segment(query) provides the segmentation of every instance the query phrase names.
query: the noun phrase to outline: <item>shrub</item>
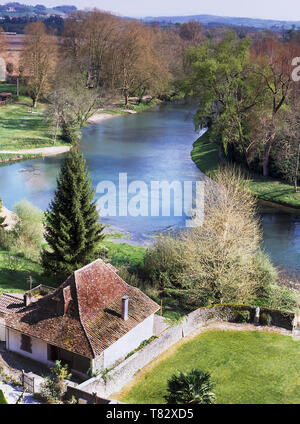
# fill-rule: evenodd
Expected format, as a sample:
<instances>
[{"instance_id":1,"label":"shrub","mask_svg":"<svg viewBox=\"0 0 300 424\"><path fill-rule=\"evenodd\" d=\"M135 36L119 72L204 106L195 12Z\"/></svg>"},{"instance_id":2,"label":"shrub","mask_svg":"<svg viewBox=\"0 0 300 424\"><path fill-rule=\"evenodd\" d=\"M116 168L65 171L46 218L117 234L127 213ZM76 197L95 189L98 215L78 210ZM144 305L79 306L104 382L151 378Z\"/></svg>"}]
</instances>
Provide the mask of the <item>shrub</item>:
<instances>
[{"instance_id":1,"label":"shrub","mask_svg":"<svg viewBox=\"0 0 300 424\"><path fill-rule=\"evenodd\" d=\"M10 250L10 249L14 244L14 236L12 232L4 229L2 228L0 228L0 247L5 250Z\"/></svg>"},{"instance_id":2,"label":"shrub","mask_svg":"<svg viewBox=\"0 0 300 424\"><path fill-rule=\"evenodd\" d=\"M270 326L272 323L272 318L270 314L265 312L261 314L260 319L260 324L264 326Z\"/></svg>"},{"instance_id":3,"label":"shrub","mask_svg":"<svg viewBox=\"0 0 300 424\"><path fill-rule=\"evenodd\" d=\"M280 286L275 284L271 284L266 294L265 302L265 306L269 307L269 308L282 310L289 311L295 311L297 304L296 297L297 299L297 294L293 291L285 287Z\"/></svg>"},{"instance_id":4,"label":"shrub","mask_svg":"<svg viewBox=\"0 0 300 424\"><path fill-rule=\"evenodd\" d=\"M170 236L159 236L153 246L153 247L147 249L145 256L143 273L145 279L149 280L155 287L160 288L180 287L182 280L182 275L184 267L182 260L182 248L181 243Z\"/></svg>"},{"instance_id":5,"label":"shrub","mask_svg":"<svg viewBox=\"0 0 300 424\"><path fill-rule=\"evenodd\" d=\"M251 315L249 311L247 310L238 310L234 311L234 318L235 322L240 323L249 323L251 319Z\"/></svg>"},{"instance_id":6,"label":"shrub","mask_svg":"<svg viewBox=\"0 0 300 424\"><path fill-rule=\"evenodd\" d=\"M12 62L8 62L6 66L6 69L8 74L12 74L14 70L14 64Z\"/></svg>"},{"instance_id":7,"label":"shrub","mask_svg":"<svg viewBox=\"0 0 300 424\"><path fill-rule=\"evenodd\" d=\"M212 391L213 385L211 382L209 373L195 369L192 369L190 372L186 373L179 371L171 377L168 383L168 394L165 398L168 404L213 404L215 400L215 396Z\"/></svg>"},{"instance_id":8,"label":"shrub","mask_svg":"<svg viewBox=\"0 0 300 424\"><path fill-rule=\"evenodd\" d=\"M56 367L50 369L51 375L45 378L43 383L41 387L41 395L44 400L49 403L62 403L62 399L66 391L66 387L65 380L71 378L71 374L68 373L68 366L66 365L62 366L61 361L56 361Z\"/></svg>"},{"instance_id":9,"label":"shrub","mask_svg":"<svg viewBox=\"0 0 300 424\"><path fill-rule=\"evenodd\" d=\"M19 219L13 232L14 236L14 246L18 252L22 253L25 258L33 260L38 260L40 255L42 240L43 242L43 212L25 200L17 203L14 208L15 212L18 216Z\"/></svg>"},{"instance_id":10,"label":"shrub","mask_svg":"<svg viewBox=\"0 0 300 424\"><path fill-rule=\"evenodd\" d=\"M258 251L254 257L254 264L256 275L257 280L258 279L259 283L256 289L255 295L260 298L266 296L269 290L270 290L270 286L275 284L278 278L278 274L276 269L272 263L268 255L262 251Z\"/></svg>"}]
</instances>

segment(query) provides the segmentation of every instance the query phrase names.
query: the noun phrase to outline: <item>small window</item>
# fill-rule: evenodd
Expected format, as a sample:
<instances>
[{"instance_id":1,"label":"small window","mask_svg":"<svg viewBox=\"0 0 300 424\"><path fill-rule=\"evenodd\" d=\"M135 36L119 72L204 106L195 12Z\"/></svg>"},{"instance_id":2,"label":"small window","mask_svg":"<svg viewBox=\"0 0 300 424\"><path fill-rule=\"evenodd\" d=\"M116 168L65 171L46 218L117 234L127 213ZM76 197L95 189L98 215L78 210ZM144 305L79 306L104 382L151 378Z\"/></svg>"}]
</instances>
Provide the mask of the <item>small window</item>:
<instances>
[{"instance_id":1,"label":"small window","mask_svg":"<svg viewBox=\"0 0 300 424\"><path fill-rule=\"evenodd\" d=\"M26 335L22 334L21 337L21 350L25 351L29 353L32 353L32 342L30 337Z\"/></svg>"}]
</instances>

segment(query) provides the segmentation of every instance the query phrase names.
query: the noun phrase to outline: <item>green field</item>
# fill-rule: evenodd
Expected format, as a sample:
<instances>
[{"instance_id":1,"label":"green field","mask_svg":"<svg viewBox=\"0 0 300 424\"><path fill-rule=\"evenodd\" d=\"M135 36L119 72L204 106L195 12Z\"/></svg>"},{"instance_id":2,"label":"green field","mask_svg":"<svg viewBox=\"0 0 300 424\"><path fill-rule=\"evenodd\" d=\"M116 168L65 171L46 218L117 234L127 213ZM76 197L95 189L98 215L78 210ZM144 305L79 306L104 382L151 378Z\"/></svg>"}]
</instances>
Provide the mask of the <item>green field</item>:
<instances>
[{"instance_id":1,"label":"green field","mask_svg":"<svg viewBox=\"0 0 300 424\"><path fill-rule=\"evenodd\" d=\"M18 150L45 147L50 147L54 145L53 143L51 131L45 120L45 105L40 103L37 109L31 113L31 107L32 102L30 98L21 95L18 100L3 106L0 106L0 150ZM16 86L12 84L0 83L0 92L8 92L16 93ZM63 145L58 139L55 145Z\"/></svg>"},{"instance_id":2,"label":"green field","mask_svg":"<svg viewBox=\"0 0 300 424\"><path fill-rule=\"evenodd\" d=\"M14 250L8 251L4 250L0 250L0 295L4 292L26 292L29 288L29 277L31 276L36 284L43 284L55 287L63 281L58 281L54 278L51 279L43 275L43 267L38 263L25 258L18 254ZM138 246L133 246L126 244L117 244L110 240L115 235L110 235L105 238L103 245L106 250L106 257L114 266L119 267L124 266L132 268L138 267L143 261L145 253L145 248ZM121 238L119 234L117 238Z\"/></svg>"},{"instance_id":3,"label":"green field","mask_svg":"<svg viewBox=\"0 0 300 424\"><path fill-rule=\"evenodd\" d=\"M138 267L143 264L145 254L146 250L143 246L135 246L127 244L126 243L122 244L116 243L108 239L103 243L108 250L107 257L112 264L117 267L120 266L128 266L134 268Z\"/></svg>"},{"instance_id":4,"label":"green field","mask_svg":"<svg viewBox=\"0 0 300 424\"><path fill-rule=\"evenodd\" d=\"M4 292L17 292L21 293L29 290L29 277L31 276L36 284L36 285L41 284L45 285L49 284L42 276L42 268L39 264L28 259L24 258L12 251L8 252L9 251L0 250L0 295Z\"/></svg>"},{"instance_id":5,"label":"green field","mask_svg":"<svg viewBox=\"0 0 300 424\"><path fill-rule=\"evenodd\" d=\"M166 393L167 381L177 370L186 371L196 368L210 372L215 386L216 403L221 404L300 404L300 342L296 342L290 337L277 334L255 331L208 331L189 342L179 347L173 354L156 365L151 371L140 377L133 386L121 394L120 400L127 403L152 403L156 404L165 403L164 397Z\"/></svg>"},{"instance_id":6,"label":"green field","mask_svg":"<svg viewBox=\"0 0 300 424\"><path fill-rule=\"evenodd\" d=\"M280 204L297 208L300 208L300 191L294 194L294 188L293 186L282 181L276 180L272 178L265 178L261 176L253 175L249 179L249 187L252 193L257 197L264 200ZM219 163L218 145L209 141L209 137L208 133L206 133L194 143L193 149L191 155L193 160L199 169L206 174L212 176L214 172L218 169Z\"/></svg>"}]
</instances>

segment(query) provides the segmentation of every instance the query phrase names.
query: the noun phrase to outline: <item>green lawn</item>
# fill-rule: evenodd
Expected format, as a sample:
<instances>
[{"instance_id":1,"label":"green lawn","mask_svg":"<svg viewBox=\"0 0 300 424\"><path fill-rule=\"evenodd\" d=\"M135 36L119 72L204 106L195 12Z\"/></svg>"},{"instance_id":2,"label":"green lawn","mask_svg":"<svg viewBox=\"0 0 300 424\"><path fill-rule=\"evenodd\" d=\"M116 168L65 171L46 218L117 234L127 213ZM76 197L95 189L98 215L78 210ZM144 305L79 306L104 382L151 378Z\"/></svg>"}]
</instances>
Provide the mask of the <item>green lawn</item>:
<instances>
[{"instance_id":1,"label":"green lawn","mask_svg":"<svg viewBox=\"0 0 300 424\"><path fill-rule=\"evenodd\" d=\"M37 284L43 284L47 285L47 283L42 276L42 267L37 263L27 259L21 257L13 252L3 251L5 250L0 250L0 295L4 292L24 292L29 290L29 277L31 276Z\"/></svg>"},{"instance_id":2,"label":"green lawn","mask_svg":"<svg viewBox=\"0 0 300 424\"><path fill-rule=\"evenodd\" d=\"M272 178L265 178L261 176L252 175L249 180L249 186L253 194L259 198L268 201L297 208L300 208L300 191L295 194L293 186L282 181L276 180ZM213 176L213 173L217 170L219 163L218 147L216 143L210 142L208 133L206 133L195 142L191 155L193 160L199 169L206 174Z\"/></svg>"},{"instance_id":3,"label":"green lawn","mask_svg":"<svg viewBox=\"0 0 300 424\"><path fill-rule=\"evenodd\" d=\"M4 292L26 292L29 288L29 277L31 276L36 284L43 284L55 287L61 282L54 278L48 278L44 276L42 267L39 263L26 259L12 251L0 250L0 295ZM107 250L106 256L110 263L117 267L124 266L129 266L133 268L140 265L143 261L145 252L145 248L138 246L133 246L126 244L117 244L107 238L103 243Z\"/></svg>"},{"instance_id":4,"label":"green lawn","mask_svg":"<svg viewBox=\"0 0 300 424\"><path fill-rule=\"evenodd\" d=\"M32 102L30 98L20 95L19 100L0 107L0 150L17 150L34 148L47 147L53 146L52 135L47 124L46 124L44 115L45 109L45 104L39 104L37 109L32 114L30 111L30 107ZM0 92L9 91L15 94L15 85L3 83L0 83ZM55 145L62 145L61 141L57 141Z\"/></svg>"},{"instance_id":5,"label":"green lawn","mask_svg":"<svg viewBox=\"0 0 300 424\"><path fill-rule=\"evenodd\" d=\"M249 180L249 186L252 192L259 198L264 200L278 203L283 205L290 206L297 208L300 208L300 191L294 194L294 187L284 182L280 181L270 178L266 178L258 176Z\"/></svg>"},{"instance_id":6,"label":"green lawn","mask_svg":"<svg viewBox=\"0 0 300 424\"><path fill-rule=\"evenodd\" d=\"M192 153L191 152L192 159L200 170L207 175L211 175L215 171L216 171L219 165L218 147L216 143L211 143L209 140L209 134L210 133L206 132L194 143Z\"/></svg>"},{"instance_id":7,"label":"green lawn","mask_svg":"<svg viewBox=\"0 0 300 424\"><path fill-rule=\"evenodd\" d=\"M135 246L127 244L122 244L116 243L107 239L104 242L105 247L108 249L107 255L106 255L109 260L113 265L117 267L122 266L128 266L132 269L138 267L143 264L145 254L146 250L143 246Z\"/></svg>"},{"instance_id":8,"label":"green lawn","mask_svg":"<svg viewBox=\"0 0 300 424\"><path fill-rule=\"evenodd\" d=\"M210 372L215 385L216 403L221 404L300 404L300 342L295 342L292 338L278 334L248 331L243 332L231 331L208 331L189 342L179 347L174 354L161 362L148 373L141 377L133 387L123 393L121 401L128 403L165 403L164 397L166 393L167 381L176 370L188 371L195 368Z\"/></svg>"}]
</instances>

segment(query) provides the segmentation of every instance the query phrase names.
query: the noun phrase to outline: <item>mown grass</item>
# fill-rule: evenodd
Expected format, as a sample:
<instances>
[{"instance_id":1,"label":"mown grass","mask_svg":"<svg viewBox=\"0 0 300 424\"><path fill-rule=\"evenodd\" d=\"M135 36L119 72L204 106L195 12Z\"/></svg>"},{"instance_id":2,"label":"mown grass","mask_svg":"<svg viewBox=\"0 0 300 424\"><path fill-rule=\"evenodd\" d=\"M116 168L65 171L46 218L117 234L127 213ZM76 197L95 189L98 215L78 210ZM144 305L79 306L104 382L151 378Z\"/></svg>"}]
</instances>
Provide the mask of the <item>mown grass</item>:
<instances>
[{"instance_id":1,"label":"mown grass","mask_svg":"<svg viewBox=\"0 0 300 424\"><path fill-rule=\"evenodd\" d=\"M241 332L233 331L208 331L179 347L173 354L162 361L148 372L137 380L136 384L122 393L120 397L121 401L134 404L146 403L153 404L165 403L164 396L167 392L167 381L177 370L189 371L193 368L208 371L215 386L216 403L221 404L298 404L300 400L300 342L296 342L290 337L272 333L245 331Z\"/></svg>"},{"instance_id":2,"label":"mown grass","mask_svg":"<svg viewBox=\"0 0 300 424\"><path fill-rule=\"evenodd\" d=\"M258 176L250 179L249 182L249 186L253 194L259 198L264 200L278 203L283 205L290 206L297 208L300 208L300 191L294 194L294 187L291 185L281 181L270 178L266 178Z\"/></svg>"},{"instance_id":3,"label":"mown grass","mask_svg":"<svg viewBox=\"0 0 300 424\"><path fill-rule=\"evenodd\" d=\"M53 146L52 134L50 129L45 120L45 104L39 104L37 109L31 113L31 107L32 102L30 98L21 95L18 100L3 106L0 106L0 150L18 150ZM15 94L16 86L11 84L0 83L0 92L8 91ZM63 145L58 139L55 145Z\"/></svg>"},{"instance_id":4,"label":"mown grass","mask_svg":"<svg viewBox=\"0 0 300 424\"><path fill-rule=\"evenodd\" d=\"M297 208L300 208L300 191L294 194L294 187L291 185L282 181L271 178L267 178L256 175L252 175L248 178L249 187L252 193L257 197L263 200ZM213 177L214 172L218 169L220 163L217 144L209 141L209 133L206 133L198 139L194 144L191 155L193 160L199 169L206 174Z\"/></svg>"}]
</instances>

